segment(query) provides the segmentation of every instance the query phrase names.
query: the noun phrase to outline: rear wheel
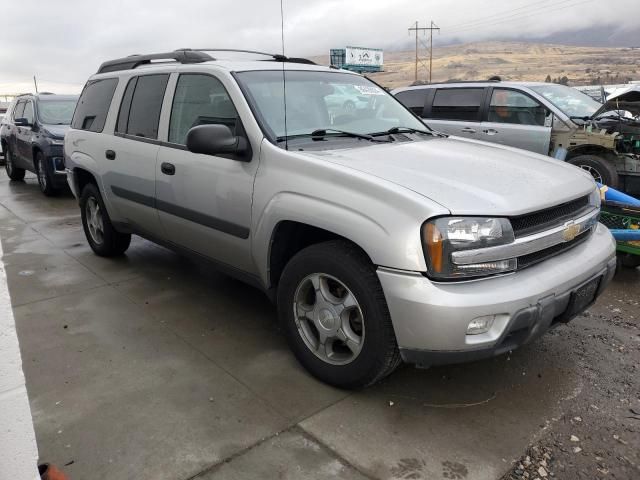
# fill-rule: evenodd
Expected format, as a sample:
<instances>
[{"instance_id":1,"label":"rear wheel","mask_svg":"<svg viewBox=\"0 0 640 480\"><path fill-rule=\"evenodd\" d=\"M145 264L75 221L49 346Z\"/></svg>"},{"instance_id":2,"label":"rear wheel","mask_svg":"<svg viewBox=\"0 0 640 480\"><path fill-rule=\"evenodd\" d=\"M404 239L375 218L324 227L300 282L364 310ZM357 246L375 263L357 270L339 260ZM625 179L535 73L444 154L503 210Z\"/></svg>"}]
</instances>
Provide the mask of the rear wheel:
<instances>
[{"instance_id":1,"label":"rear wheel","mask_svg":"<svg viewBox=\"0 0 640 480\"><path fill-rule=\"evenodd\" d=\"M25 170L21 168L16 167L14 164L15 159L13 153L11 149L7 149L6 154L6 158L5 169L7 174L10 179L16 181L20 181L24 179L25 175Z\"/></svg>"},{"instance_id":2,"label":"rear wheel","mask_svg":"<svg viewBox=\"0 0 640 480\"><path fill-rule=\"evenodd\" d=\"M343 388L361 388L371 385L392 372L400 364L400 357L386 301L374 267L364 253L356 247L346 242L337 240L325 242L307 247L294 256L285 267L278 288L278 311L290 346L298 359L310 373L326 383Z\"/></svg>"},{"instance_id":3,"label":"rear wheel","mask_svg":"<svg viewBox=\"0 0 640 480\"><path fill-rule=\"evenodd\" d=\"M83 189L80 200L81 215L84 232L89 244L94 252L99 256L110 257L123 254L129 247L131 239L131 235L118 232L113 226L111 222L98 189L94 184L88 184Z\"/></svg>"},{"instance_id":4,"label":"rear wheel","mask_svg":"<svg viewBox=\"0 0 640 480\"><path fill-rule=\"evenodd\" d=\"M55 196L59 191L53 187L51 170L50 166L42 152L38 151L36 154L34 162L40 190L47 196Z\"/></svg>"},{"instance_id":5,"label":"rear wheel","mask_svg":"<svg viewBox=\"0 0 640 480\"><path fill-rule=\"evenodd\" d=\"M569 159L569 163L579 167L589 172L597 182L615 188L619 187L619 177L614 162L594 155L580 155Z\"/></svg>"}]
</instances>

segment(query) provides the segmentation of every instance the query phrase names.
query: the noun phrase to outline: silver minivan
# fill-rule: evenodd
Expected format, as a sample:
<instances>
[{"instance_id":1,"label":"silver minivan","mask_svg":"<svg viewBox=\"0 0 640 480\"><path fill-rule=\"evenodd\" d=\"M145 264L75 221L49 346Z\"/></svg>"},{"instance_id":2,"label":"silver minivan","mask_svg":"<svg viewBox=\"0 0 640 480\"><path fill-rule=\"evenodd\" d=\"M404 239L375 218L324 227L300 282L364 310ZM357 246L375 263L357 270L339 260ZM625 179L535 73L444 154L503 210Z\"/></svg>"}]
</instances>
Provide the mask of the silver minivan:
<instances>
[{"instance_id":1,"label":"silver minivan","mask_svg":"<svg viewBox=\"0 0 640 480\"><path fill-rule=\"evenodd\" d=\"M636 149L631 146L638 132L625 133L625 129L610 120L611 114L605 106L579 91L564 85L538 82L509 82L508 81L457 82L419 86L396 89L391 93L433 129L452 135L515 147L565 160L590 172L598 182L633 193L640 192L640 162Z\"/></svg>"}]
</instances>

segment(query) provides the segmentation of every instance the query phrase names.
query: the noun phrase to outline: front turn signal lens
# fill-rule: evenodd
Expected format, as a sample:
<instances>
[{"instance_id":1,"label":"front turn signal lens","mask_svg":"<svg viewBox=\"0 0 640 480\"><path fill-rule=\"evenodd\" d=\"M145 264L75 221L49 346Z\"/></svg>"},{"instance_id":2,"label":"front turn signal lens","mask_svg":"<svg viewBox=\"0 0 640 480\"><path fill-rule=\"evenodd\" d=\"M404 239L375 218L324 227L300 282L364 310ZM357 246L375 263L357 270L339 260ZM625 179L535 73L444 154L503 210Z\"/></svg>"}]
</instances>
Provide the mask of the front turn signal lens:
<instances>
[{"instance_id":1,"label":"front turn signal lens","mask_svg":"<svg viewBox=\"0 0 640 480\"><path fill-rule=\"evenodd\" d=\"M424 230L424 244L426 245L430 261L431 267L435 273L442 273L443 259L443 241L442 236L436 225L429 222Z\"/></svg>"}]
</instances>

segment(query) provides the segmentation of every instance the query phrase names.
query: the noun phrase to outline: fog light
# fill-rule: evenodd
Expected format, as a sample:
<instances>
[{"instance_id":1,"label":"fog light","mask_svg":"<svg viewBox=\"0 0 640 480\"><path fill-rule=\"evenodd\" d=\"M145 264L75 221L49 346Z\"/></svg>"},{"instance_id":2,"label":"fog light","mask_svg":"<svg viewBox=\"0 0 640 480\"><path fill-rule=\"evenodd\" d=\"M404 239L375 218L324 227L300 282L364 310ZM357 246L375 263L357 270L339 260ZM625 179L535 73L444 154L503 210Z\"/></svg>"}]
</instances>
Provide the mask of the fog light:
<instances>
[{"instance_id":1,"label":"fog light","mask_svg":"<svg viewBox=\"0 0 640 480\"><path fill-rule=\"evenodd\" d=\"M489 331L494 323L495 315L489 315L487 316L477 317L470 322L467 329L466 333L469 335L476 335L485 333Z\"/></svg>"}]
</instances>

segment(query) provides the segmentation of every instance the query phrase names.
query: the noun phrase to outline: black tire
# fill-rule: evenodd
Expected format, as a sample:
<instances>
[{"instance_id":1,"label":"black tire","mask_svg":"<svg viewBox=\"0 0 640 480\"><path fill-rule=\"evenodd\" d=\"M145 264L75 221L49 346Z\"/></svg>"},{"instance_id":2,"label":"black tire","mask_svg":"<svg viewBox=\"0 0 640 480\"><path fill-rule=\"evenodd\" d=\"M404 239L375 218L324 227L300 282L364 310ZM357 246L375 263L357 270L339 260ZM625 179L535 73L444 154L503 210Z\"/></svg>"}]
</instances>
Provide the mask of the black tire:
<instances>
[{"instance_id":1,"label":"black tire","mask_svg":"<svg viewBox=\"0 0 640 480\"><path fill-rule=\"evenodd\" d=\"M121 255L128 249L131 241L131 235L118 232L112 225L99 190L95 185L90 183L85 186L82 192L80 199L81 217L84 230L88 243L96 255L106 257L111 257ZM99 217L102 223L102 235L98 235L92 232L89 216L87 209L89 204L99 207L96 211L96 218Z\"/></svg>"},{"instance_id":2,"label":"black tire","mask_svg":"<svg viewBox=\"0 0 640 480\"><path fill-rule=\"evenodd\" d=\"M614 162L605 158L600 157L593 155L580 155L569 159L569 163L573 164L590 172L596 181L613 188L618 188L619 184L619 177Z\"/></svg>"},{"instance_id":3,"label":"black tire","mask_svg":"<svg viewBox=\"0 0 640 480\"><path fill-rule=\"evenodd\" d=\"M52 177L51 166L42 152L38 151L35 156L34 161L35 172L38 178L38 182L40 189L45 196L55 196L59 191L53 186Z\"/></svg>"},{"instance_id":4,"label":"black tire","mask_svg":"<svg viewBox=\"0 0 640 480\"><path fill-rule=\"evenodd\" d=\"M337 387L350 389L363 388L375 383L391 373L401 362L400 356L389 312L381 285L376 274L376 270L366 255L357 247L347 242L339 240L332 240L307 247L295 255L287 264L282 274L278 288L278 310L281 323L291 349L302 365L313 375L322 381ZM355 297L362 312L362 320L364 331L361 350L349 364L335 365L321 359L308 347L298 329L294 312L294 303L299 286L310 274L319 273L333 277L343 283Z\"/></svg>"},{"instance_id":5,"label":"black tire","mask_svg":"<svg viewBox=\"0 0 640 480\"><path fill-rule=\"evenodd\" d=\"M635 268L640 267L640 255L636 255L628 253L619 253L618 256L619 261L622 266L628 268Z\"/></svg>"},{"instance_id":6,"label":"black tire","mask_svg":"<svg viewBox=\"0 0 640 480\"><path fill-rule=\"evenodd\" d=\"M13 152L8 148L5 155L6 156L5 167L6 172L9 178L14 181L22 181L25 176L25 170L21 168L15 167L14 163L14 159Z\"/></svg>"}]
</instances>

